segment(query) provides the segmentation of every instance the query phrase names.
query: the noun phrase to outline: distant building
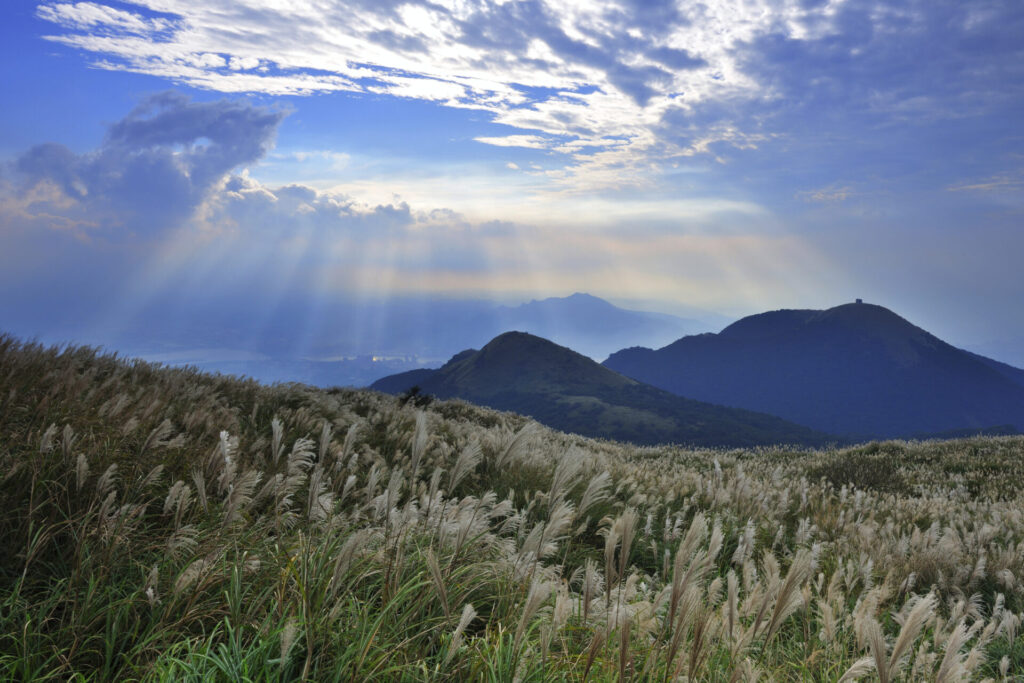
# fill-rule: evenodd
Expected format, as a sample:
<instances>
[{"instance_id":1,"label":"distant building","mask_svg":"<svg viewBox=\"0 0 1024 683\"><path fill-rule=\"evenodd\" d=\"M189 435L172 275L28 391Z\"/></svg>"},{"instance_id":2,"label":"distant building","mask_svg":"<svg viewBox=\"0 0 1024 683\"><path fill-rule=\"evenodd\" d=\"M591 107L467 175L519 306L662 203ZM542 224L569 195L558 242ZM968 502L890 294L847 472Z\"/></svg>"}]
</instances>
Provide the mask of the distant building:
<instances>
[{"instance_id":1,"label":"distant building","mask_svg":"<svg viewBox=\"0 0 1024 683\"><path fill-rule=\"evenodd\" d=\"M859 298L858 297L855 301L856 304L861 304L863 303L863 299Z\"/></svg>"}]
</instances>

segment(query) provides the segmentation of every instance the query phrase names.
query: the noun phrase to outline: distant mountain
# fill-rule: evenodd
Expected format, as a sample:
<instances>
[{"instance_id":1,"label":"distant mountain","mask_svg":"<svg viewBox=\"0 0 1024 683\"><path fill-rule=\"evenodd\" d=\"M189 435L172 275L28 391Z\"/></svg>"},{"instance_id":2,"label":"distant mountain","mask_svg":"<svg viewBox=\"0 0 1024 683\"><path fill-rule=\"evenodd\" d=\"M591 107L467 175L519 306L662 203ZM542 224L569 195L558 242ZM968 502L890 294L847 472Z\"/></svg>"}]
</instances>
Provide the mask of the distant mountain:
<instances>
[{"instance_id":1,"label":"distant mountain","mask_svg":"<svg viewBox=\"0 0 1024 683\"><path fill-rule=\"evenodd\" d=\"M674 442L708 446L713 445L740 446L775 443L804 444L823 444L829 437L769 415L718 406L685 399L628 378L610 370L583 355L536 336L520 332L508 332L497 337L478 351L463 351L437 371L409 371L374 382L371 388L397 395L417 385L421 392L442 398L460 398L478 404L528 415L555 429L592 436L646 444Z\"/></svg>"},{"instance_id":2,"label":"distant mountain","mask_svg":"<svg viewBox=\"0 0 1024 683\"><path fill-rule=\"evenodd\" d=\"M720 315L693 308L690 318L625 309L584 293L508 306L493 301L431 297L389 297L325 301L317 297L273 297L209 296L189 300L187 307L169 294L152 301L115 328L97 335L95 325L69 309L49 317L42 329L37 322L5 316L4 299L0 296L0 318L11 332L50 343L83 342L169 364L193 363L205 370L248 375L263 381L300 381L320 386L365 386L389 374L419 367L437 367L461 348L480 347L502 332L521 329L574 348L600 361L613 351L631 345L660 346L684 335L720 329L725 323Z\"/></svg>"},{"instance_id":3,"label":"distant mountain","mask_svg":"<svg viewBox=\"0 0 1024 683\"><path fill-rule=\"evenodd\" d=\"M1024 429L1024 371L951 346L881 306L857 303L824 310L781 310L743 318L718 333L684 337L661 349L631 348L612 354L604 364L610 369L689 398L775 414L822 431L854 437L918 436L959 430Z\"/></svg>"},{"instance_id":4,"label":"distant mountain","mask_svg":"<svg viewBox=\"0 0 1024 683\"><path fill-rule=\"evenodd\" d=\"M585 293L576 293L567 297L536 300L514 307L501 307L496 312L497 327L488 338L505 331L516 330L531 333L575 350L592 358L602 360L615 350L634 344L642 338L652 345L668 343L681 335L707 331L714 327L705 320L682 318L666 314L637 311L620 308L600 298Z\"/></svg>"}]
</instances>

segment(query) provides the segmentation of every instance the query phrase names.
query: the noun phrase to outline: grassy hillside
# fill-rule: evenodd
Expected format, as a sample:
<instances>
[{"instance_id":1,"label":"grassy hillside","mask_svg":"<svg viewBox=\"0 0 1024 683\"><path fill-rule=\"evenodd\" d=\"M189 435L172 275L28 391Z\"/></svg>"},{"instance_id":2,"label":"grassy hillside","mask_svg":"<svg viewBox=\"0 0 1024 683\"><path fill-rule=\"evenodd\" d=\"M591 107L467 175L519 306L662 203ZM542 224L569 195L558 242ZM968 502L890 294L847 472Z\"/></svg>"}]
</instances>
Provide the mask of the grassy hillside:
<instances>
[{"instance_id":1,"label":"grassy hillside","mask_svg":"<svg viewBox=\"0 0 1024 683\"><path fill-rule=\"evenodd\" d=\"M556 430L647 445L670 443L704 446L749 446L780 443L807 445L821 445L837 439L775 416L686 399L619 374L574 351L534 335L510 331L493 339L482 350L461 352L438 370L416 370L384 378L374 383L371 388L398 394L417 386L424 393L445 398L461 398L476 404L527 415Z\"/></svg>"},{"instance_id":2,"label":"grassy hillside","mask_svg":"<svg viewBox=\"0 0 1024 683\"><path fill-rule=\"evenodd\" d=\"M0 680L216 680L595 681L744 680L981 680L1024 671L1020 610L1024 609L1024 438L998 437L927 443L886 442L835 451L699 450L630 447L558 434L517 417L449 400L418 411L377 392L274 386L121 360L86 349L47 349L0 337L0 611Z\"/></svg>"}]
</instances>

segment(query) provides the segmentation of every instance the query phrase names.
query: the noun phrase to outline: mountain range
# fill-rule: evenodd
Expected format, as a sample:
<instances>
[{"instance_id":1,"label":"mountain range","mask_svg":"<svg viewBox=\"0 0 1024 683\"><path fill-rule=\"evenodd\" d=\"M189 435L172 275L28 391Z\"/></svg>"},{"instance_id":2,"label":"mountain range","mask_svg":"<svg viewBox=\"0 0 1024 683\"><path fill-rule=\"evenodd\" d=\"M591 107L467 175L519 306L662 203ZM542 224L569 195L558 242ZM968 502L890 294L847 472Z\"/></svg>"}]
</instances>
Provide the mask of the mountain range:
<instances>
[{"instance_id":1,"label":"mountain range","mask_svg":"<svg viewBox=\"0 0 1024 683\"><path fill-rule=\"evenodd\" d=\"M523 413L559 430L642 443L672 442L732 446L772 443L815 444L883 438L949 437L978 433L1016 433L1024 430L1024 370L952 346L882 306L857 302L823 310L779 310L746 317L718 332L684 336L661 348L630 347L611 354L602 366L581 354L538 337L520 332L501 334L481 349L461 352L438 370L421 369L386 377L371 388L398 394L417 386L421 392L443 398L459 398L491 407ZM600 314L605 302L588 302ZM594 321L595 330L608 322Z\"/></svg>"},{"instance_id":2,"label":"mountain range","mask_svg":"<svg viewBox=\"0 0 1024 683\"><path fill-rule=\"evenodd\" d=\"M1024 371L954 347L881 306L856 302L824 310L781 310L745 317L715 334L688 335L660 349L630 348L614 353L605 362L605 366L632 378L692 399L769 413L823 431L855 439L923 436L956 430L1018 431L1024 429Z\"/></svg>"},{"instance_id":3,"label":"mountain range","mask_svg":"<svg viewBox=\"0 0 1024 683\"><path fill-rule=\"evenodd\" d=\"M326 302L312 296L262 300L256 311L246 296L211 295L188 302L188 316L179 315L183 305L172 296L156 297L119 326L102 332L79 310L58 307L47 315L48 334L39 338L39 322L9 314L0 296L0 316L9 332L51 344L75 342L101 346L144 359L174 365L195 365L205 370L253 377L264 382L297 381L320 386L365 386L386 375L419 367L437 367L461 349L481 346L505 330L523 330L568 346L600 361L616 350L635 345L659 347L687 334L720 329L733 319L700 309L682 308L687 317L631 310L587 294L580 293L508 305L486 300L433 297L390 297Z\"/></svg>"},{"instance_id":4,"label":"mountain range","mask_svg":"<svg viewBox=\"0 0 1024 683\"><path fill-rule=\"evenodd\" d=\"M773 443L819 445L828 441L829 436L766 414L715 405L680 397L621 375L576 352L536 336L520 332L508 332L495 338L481 349L461 352L438 370L420 369L383 378L370 388L398 395L417 386L420 392L441 398L459 398L481 405L528 415L555 429L590 436L647 444L674 442L700 446L748 446Z\"/></svg>"}]
</instances>

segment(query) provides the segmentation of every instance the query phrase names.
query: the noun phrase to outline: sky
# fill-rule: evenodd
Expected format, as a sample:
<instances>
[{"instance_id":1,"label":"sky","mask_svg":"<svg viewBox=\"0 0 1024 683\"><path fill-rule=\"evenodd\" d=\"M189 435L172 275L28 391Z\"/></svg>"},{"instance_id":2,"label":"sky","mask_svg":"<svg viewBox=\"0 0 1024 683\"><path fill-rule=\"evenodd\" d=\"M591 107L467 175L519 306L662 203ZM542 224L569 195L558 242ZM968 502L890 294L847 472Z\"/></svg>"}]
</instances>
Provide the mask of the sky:
<instances>
[{"instance_id":1,"label":"sky","mask_svg":"<svg viewBox=\"0 0 1024 683\"><path fill-rule=\"evenodd\" d=\"M302 337L341 302L385 303L396 298L488 299L508 303L585 291L630 308L684 314L698 309L732 317L781 308L826 308L858 298L881 304L948 340L1024 365L1024 40L1024 5L1017 0L956 2L941 0L710 0L701 3L646 0L157 0L77 2L10 0L0 10L0 329L47 339L61 334L101 343L154 317L215 342L240 317L263 321L252 330ZM303 310L283 327L269 323L285 306Z\"/></svg>"}]
</instances>

